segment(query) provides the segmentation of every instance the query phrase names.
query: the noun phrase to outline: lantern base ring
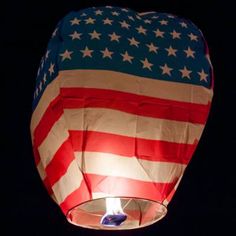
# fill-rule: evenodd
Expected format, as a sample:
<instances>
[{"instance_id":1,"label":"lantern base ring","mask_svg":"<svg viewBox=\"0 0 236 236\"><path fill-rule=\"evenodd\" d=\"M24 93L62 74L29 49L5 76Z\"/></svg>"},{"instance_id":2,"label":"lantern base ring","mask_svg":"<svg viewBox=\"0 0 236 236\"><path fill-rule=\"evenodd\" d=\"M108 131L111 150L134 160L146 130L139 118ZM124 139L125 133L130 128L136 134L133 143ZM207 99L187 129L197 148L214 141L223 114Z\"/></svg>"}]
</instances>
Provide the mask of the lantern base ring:
<instances>
[{"instance_id":1,"label":"lantern base ring","mask_svg":"<svg viewBox=\"0 0 236 236\"><path fill-rule=\"evenodd\" d=\"M112 197L112 198L119 199L122 209L123 213L120 213L112 215L109 213L107 213L106 202L107 198L112 199L109 197L105 197L88 201L76 206L70 210L67 214L67 218L69 222L77 226L93 229L110 230L123 230L140 228L145 227L154 223L158 221L163 218L167 214L167 210L166 206L159 202L146 199L139 198L119 197ZM110 216L110 220L114 222L112 223L103 224L106 216Z\"/></svg>"}]
</instances>

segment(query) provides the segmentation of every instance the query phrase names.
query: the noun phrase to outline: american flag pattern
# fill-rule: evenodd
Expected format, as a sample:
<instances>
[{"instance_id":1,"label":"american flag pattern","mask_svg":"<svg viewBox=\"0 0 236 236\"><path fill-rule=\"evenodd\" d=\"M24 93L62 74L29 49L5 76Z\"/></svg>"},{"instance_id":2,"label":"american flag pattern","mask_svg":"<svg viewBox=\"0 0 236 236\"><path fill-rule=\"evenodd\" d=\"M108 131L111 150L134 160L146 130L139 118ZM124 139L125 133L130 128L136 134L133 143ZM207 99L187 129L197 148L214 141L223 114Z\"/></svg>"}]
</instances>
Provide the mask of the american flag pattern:
<instances>
[{"instance_id":1,"label":"american flag pattern","mask_svg":"<svg viewBox=\"0 0 236 236\"><path fill-rule=\"evenodd\" d=\"M132 10L118 7L96 7L70 13L59 22L51 38L38 70L34 95L31 130L34 154L38 171L48 191L65 214L74 207L86 201L100 197L113 196L142 198L160 202L167 205L171 199L195 150L205 125L213 96L213 73L206 42L200 30L190 21L170 14L153 12L145 13L138 13Z\"/></svg>"}]
</instances>

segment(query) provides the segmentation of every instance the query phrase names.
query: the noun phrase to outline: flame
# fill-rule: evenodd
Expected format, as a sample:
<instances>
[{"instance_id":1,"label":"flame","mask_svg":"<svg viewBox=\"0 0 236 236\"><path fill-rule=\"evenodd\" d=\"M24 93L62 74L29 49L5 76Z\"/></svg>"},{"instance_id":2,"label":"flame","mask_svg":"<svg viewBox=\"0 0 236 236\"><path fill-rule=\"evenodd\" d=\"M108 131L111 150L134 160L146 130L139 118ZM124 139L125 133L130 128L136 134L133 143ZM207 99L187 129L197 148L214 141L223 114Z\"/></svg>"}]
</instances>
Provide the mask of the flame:
<instances>
[{"instance_id":1,"label":"flame","mask_svg":"<svg viewBox=\"0 0 236 236\"><path fill-rule=\"evenodd\" d=\"M124 214L123 210L121 206L121 203L120 198L106 198L106 213L109 214Z\"/></svg>"},{"instance_id":2,"label":"flame","mask_svg":"<svg viewBox=\"0 0 236 236\"><path fill-rule=\"evenodd\" d=\"M120 198L108 198L110 197L106 198L106 212L101 219L101 224L112 227L118 226L125 221L127 217L125 213L123 211Z\"/></svg>"}]
</instances>

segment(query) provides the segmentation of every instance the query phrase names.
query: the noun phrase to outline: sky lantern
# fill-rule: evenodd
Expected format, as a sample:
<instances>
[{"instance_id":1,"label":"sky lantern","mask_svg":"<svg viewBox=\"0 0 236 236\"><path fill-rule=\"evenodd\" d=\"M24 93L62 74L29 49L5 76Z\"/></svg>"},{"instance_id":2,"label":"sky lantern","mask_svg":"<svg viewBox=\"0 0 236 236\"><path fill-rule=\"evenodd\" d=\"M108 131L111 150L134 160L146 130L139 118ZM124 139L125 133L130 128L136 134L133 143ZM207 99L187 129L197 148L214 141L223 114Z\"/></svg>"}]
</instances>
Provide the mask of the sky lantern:
<instances>
[{"instance_id":1,"label":"sky lantern","mask_svg":"<svg viewBox=\"0 0 236 236\"><path fill-rule=\"evenodd\" d=\"M95 229L106 229L111 230L140 228L151 224L163 218L167 212L167 207L175 192L196 148L207 120L213 94L213 73L206 42L200 30L190 21L171 14L154 12L138 13L129 9L114 7L95 7L69 13L58 24L51 38L38 70L31 123L32 142L37 169L50 195L59 206L69 222L78 226Z\"/></svg>"}]
</instances>

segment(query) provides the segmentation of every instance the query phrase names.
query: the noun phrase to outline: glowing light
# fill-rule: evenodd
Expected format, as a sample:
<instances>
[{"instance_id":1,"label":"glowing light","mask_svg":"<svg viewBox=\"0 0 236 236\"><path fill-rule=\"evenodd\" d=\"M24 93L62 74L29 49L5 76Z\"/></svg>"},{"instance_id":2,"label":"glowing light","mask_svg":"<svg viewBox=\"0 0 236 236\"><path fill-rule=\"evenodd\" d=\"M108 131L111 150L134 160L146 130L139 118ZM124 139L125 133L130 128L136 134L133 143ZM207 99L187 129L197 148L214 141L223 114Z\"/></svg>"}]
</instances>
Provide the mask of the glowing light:
<instances>
[{"instance_id":1,"label":"glowing light","mask_svg":"<svg viewBox=\"0 0 236 236\"><path fill-rule=\"evenodd\" d=\"M123 211L120 198L106 198L106 212L101 219L100 223L103 225L111 227L115 227L121 225L127 218L127 216Z\"/></svg>"}]
</instances>

